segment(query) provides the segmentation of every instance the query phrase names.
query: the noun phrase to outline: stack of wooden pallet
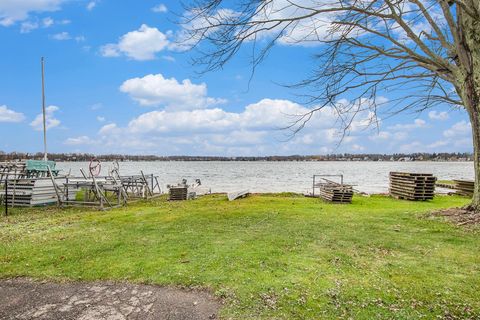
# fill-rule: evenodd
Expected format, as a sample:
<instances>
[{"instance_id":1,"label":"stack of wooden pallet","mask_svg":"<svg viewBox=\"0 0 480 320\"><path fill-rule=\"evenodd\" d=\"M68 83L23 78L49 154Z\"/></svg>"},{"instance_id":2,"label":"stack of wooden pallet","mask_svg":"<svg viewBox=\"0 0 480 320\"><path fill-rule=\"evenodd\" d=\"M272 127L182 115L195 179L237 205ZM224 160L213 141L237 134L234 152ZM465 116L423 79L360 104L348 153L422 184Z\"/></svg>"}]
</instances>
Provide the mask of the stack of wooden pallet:
<instances>
[{"instance_id":1,"label":"stack of wooden pallet","mask_svg":"<svg viewBox=\"0 0 480 320\"><path fill-rule=\"evenodd\" d=\"M171 186L169 190L169 200L176 200L174 201L183 200L187 200L188 194L188 187L186 186Z\"/></svg>"},{"instance_id":2,"label":"stack of wooden pallet","mask_svg":"<svg viewBox=\"0 0 480 320\"><path fill-rule=\"evenodd\" d=\"M421 201L430 200L434 198L436 177L431 174L416 173L396 172L390 172L390 195L396 198L417 201Z\"/></svg>"},{"instance_id":3,"label":"stack of wooden pallet","mask_svg":"<svg viewBox=\"0 0 480 320\"><path fill-rule=\"evenodd\" d=\"M7 192L7 201L10 206L33 206L50 204L57 202L57 195L51 179L25 179L9 180Z\"/></svg>"},{"instance_id":4,"label":"stack of wooden pallet","mask_svg":"<svg viewBox=\"0 0 480 320\"><path fill-rule=\"evenodd\" d=\"M324 183L319 186L320 192L320 197L325 200L330 202L339 203L351 203L353 195L353 187L349 185L340 184L334 183Z\"/></svg>"},{"instance_id":5,"label":"stack of wooden pallet","mask_svg":"<svg viewBox=\"0 0 480 320\"><path fill-rule=\"evenodd\" d=\"M472 196L474 192L474 181L464 180L453 180L454 182L454 188L456 191L455 193L459 195L468 196Z\"/></svg>"}]
</instances>

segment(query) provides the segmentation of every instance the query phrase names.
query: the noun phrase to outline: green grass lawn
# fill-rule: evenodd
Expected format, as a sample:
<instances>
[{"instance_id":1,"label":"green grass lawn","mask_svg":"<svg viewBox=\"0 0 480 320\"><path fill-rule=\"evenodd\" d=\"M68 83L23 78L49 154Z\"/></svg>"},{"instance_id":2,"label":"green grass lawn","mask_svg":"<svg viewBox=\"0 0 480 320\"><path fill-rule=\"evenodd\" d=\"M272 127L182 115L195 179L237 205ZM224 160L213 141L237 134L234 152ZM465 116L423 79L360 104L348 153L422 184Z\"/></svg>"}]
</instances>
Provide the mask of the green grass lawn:
<instances>
[{"instance_id":1,"label":"green grass lawn","mask_svg":"<svg viewBox=\"0 0 480 320\"><path fill-rule=\"evenodd\" d=\"M208 288L226 302L221 314L224 318L243 319L323 319L342 318L365 319L480 318L480 233L478 229L467 230L427 215L430 211L467 204L467 198L449 196L437 197L432 202L410 202L375 196L369 198L355 197L351 205L324 204L321 200L287 194L275 195L257 195L229 203L224 195L211 195L194 201L170 202L161 199L104 212L85 209L15 209L12 216L0 218L0 277L25 276L42 279L98 280L105 279L157 284Z\"/></svg>"}]
</instances>

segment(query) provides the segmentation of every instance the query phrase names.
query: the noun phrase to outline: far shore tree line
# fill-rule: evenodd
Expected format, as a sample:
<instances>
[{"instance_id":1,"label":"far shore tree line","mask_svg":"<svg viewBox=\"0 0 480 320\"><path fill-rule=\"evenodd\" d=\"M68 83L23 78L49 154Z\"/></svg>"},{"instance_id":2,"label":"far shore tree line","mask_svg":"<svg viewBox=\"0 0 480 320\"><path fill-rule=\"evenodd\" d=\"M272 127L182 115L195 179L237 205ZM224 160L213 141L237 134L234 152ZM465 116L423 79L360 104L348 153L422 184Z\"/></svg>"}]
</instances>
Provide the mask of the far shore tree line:
<instances>
[{"instance_id":1,"label":"far shore tree line","mask_svg":"<svg viewBox=\"0 0 480 320\"><path fill-rule=\"evenodd\" d=\"M235 156L231 157L219 156L168 156L146 155L125 155L117 154L97 155L85 153L54 153L49 155L49 159L61 162L83 162L90 161L94 158L104 162L122 161L473 161L473 154L469 153L413 153L409 154L405 153L385 154L351 154L347 153L341 154L313 155L266 156ZM6 153L0 151L0 161L39 160L43 160L43 153L28 153L16 152Z\"/></svg>"}]
</instances>

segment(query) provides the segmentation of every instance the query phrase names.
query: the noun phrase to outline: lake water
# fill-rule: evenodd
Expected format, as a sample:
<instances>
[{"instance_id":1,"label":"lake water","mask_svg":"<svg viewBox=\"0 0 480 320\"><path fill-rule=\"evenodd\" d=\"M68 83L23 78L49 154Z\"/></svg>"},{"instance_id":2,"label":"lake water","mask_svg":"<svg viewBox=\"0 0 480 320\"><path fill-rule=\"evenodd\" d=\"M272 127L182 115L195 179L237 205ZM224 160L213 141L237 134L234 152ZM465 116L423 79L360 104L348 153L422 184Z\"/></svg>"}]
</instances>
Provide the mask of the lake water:
<instances>
[{"instance_id":1,"label":"lake water","mask_svg":"<svg viewBox=\"0 0 480 320\"><path fill-rule=\"evenodd\" d=\"M473 162L342 162L338 161L326 162L211 162L205 161L191 162L120 162L120 175L128 175L139 174L141 169L146 174L153 174L159 176L159 181L164 189L167 184L176 184L183 178L187 179L189 183L193 183L195 178L201 179L203 185L211 188L212 192L226 192L244 189L248 189L252 192L306 192L311 190L312 178L313 174L343 174L345 183L356 185L358 190L369 193L382 193L388 191L388 176L390 171L398 171L432 173L439 179L473 179L474 175ZM56 167L67 173L71 170L72 175L81 176L79 169L82 168L88 173L88 162L58 162ZM102 163L102 175L108 174L108 169L114 166L110 163Z\"/></svg>"}]
</instances>

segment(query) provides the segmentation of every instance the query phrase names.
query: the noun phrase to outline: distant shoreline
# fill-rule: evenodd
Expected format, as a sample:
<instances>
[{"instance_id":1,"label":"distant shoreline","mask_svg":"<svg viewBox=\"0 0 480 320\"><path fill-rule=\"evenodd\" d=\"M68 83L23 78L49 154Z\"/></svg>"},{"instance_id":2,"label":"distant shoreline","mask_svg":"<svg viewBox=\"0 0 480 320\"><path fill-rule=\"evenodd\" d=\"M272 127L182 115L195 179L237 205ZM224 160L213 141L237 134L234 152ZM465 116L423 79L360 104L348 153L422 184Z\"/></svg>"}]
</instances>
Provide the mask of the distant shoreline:
<instances>
[{"instance_id":1,"label":"distant shoreline","mask_svg":"<svg viewBox=\"0 0 480 320\"><path fill-rule=\"evenodd\" d=\"M171 161L194 162L204 161L231 162L239 161L246 162L289 162L293 161L300 162L324 162L328 161L357 162L363 161L394 162L432 161L439 162L464 162L473 161L473 155L470 153L416 153L406 154L402 153L390 154L341 154L319 155L300 155L278 156L234 156L230 157L222 156L167 156L145 155L132 155L110 154L99 155L80 153L53 153L48 155L49 160L60 162L80 162L89 161L94 158L104 162L118 161L121 162L144 161L173 162ZM43 153L2 153L0 150L0 161L11 161L32 159L39 160L43 159Z\"/></svg>"},{"instance_id":2,"label":"distant shoreline","mask_svg":"<svg viewBox=\"0 0 480 320\"><path fill-rule=\"evenodd\" d=\"M473 162L473 160L409 160L126 160L116 159L110 160L100 159L96 158L102 162L110 162L114 161L123 162ZM69 162L73 163L80 162L88 162L91 160L62 160L56 159L53 161L60 162ZM16 161L22 161L20 160L13 160Z\"/></svg>"}]
</instances>

